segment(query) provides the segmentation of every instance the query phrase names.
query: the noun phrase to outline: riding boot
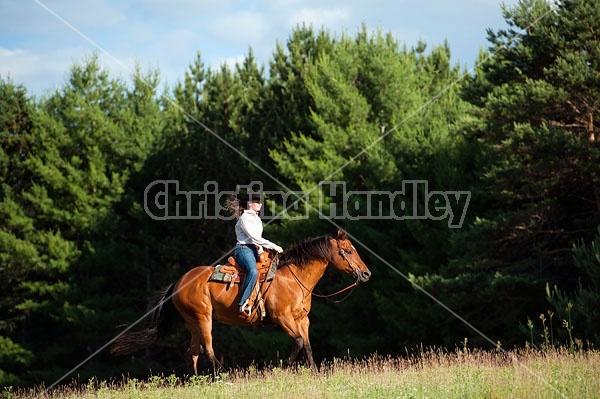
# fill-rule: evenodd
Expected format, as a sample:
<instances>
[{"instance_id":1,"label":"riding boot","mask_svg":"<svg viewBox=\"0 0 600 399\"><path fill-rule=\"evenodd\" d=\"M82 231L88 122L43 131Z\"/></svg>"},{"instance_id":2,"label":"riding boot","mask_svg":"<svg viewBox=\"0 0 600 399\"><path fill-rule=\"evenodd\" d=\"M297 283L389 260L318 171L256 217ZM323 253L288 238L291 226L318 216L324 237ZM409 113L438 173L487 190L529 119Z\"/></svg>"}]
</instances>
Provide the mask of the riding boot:
<instances>
[{"instance_id":1,"label":"riding boot","mask_svg":"<svg viewBox=\"0 0 600 399\"><path fill-rule=\"evenodd\" d=\"M249 317L252 313L252 306L249 301L249 299L248 298L239 308L239 312L243 315L247 317Z\"/></svg>"}]
</instances>

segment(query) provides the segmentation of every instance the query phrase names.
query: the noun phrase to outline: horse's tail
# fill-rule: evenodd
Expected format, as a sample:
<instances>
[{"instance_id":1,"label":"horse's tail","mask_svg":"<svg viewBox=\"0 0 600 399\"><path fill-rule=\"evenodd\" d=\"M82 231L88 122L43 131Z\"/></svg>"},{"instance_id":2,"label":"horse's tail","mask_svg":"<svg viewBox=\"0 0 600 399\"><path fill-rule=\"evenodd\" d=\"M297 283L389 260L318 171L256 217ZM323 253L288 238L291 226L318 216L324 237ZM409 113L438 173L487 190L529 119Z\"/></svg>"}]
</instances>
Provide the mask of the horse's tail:
<instances>
[{"instance_id":1,"label":"horse's tail","mask_svg":"<svg viewBox=\"0 0 600 399\"><path fill-rule=\"evenodd\" d=\"M170 316L177 313L171 300L174 283L171 283L164 291L153 298L148 306L148 312L139 324L131 326L115 339L111 345L110 350L111 354L117 356L126 355L142 349L149 348L158 342L164 335L170 321Z\"/></svg>"}]
</instances>

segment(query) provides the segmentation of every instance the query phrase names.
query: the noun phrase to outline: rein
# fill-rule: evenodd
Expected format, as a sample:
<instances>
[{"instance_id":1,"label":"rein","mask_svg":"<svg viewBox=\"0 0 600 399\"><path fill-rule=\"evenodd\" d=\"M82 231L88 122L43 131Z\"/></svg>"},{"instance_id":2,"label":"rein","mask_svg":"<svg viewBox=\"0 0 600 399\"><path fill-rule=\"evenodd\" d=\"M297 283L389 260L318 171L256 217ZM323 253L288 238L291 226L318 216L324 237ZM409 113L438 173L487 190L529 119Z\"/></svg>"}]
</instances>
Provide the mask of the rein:
<instances>
[{"instance_id":1,"label":"rein","mask_svg":"<svg viewBox=\"0 0 600 399\"><path fill-rule=\"evenodd\" d=\"M313 295L320 298L324 298L333 303L340 303L346 300L353 292L354 288L358 286L358 278L355 282L348 286L334 293L325 295L319 294L313 292L312 295ZM347 291L348 290L350 290L342 299L338 300L333 300L329 299L329 298Z\"/></svg>"},{"instance_id":2,"label":"rein","mask_svg":"<svg viewBox=\"0 0 600 399\"><path fill-rule=\"evenodd\" d=\"M316 297L327 299L330 303L340 303L344 301L352 294L354 289L358 286L359 282L358 275L355 282L344 288L333 293L329 294L318 294L313 291L315 287L309 289L304 285L290 267L290 272L298 284L305 290L310 294ZM346 258L344 250L340 248L338 239L336 241L339 251L340 256L346 261L352 270L355 270L350 263ZM340 294L349 290L350 290L342 299L338 300L334 300L330 299L330 298Z\"/></svg>"}]
</instances>

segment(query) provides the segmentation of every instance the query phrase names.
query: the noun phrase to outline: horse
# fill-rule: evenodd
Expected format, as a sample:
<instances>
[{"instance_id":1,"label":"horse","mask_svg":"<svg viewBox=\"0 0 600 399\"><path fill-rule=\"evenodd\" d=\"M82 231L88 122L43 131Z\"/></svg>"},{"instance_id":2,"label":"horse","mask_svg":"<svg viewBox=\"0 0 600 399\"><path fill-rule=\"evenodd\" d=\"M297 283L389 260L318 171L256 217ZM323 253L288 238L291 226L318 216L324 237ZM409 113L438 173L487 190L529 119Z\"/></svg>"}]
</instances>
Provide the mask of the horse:
<instances>
[{"instance_id":1,"label":"horse","mask_svg":"<svg viewBox=\"0 0 600 399\"><path fill-rule=\"evenodd\" d=\"M209 359L214 372L222 367L213 350L212 330L213 322L242 326L266 323L276 323L294 340L294 346L287 362L291 366L302 349L307 366L314 369L315 364L309 338L309 313L311 309L312 292L329 265L356 278L355 285L369 280L371 273L344 232L339 230L336 236L327 235L303 240L287 249L280 255L275 278L260 285L266 316L262 321L258 317L250 319L240 314L237 306L241 293L240 284L228 284L209 280L215 266L198 266L188 271L176 282L170 285L151 302L150 311L141 327L134 330L127 330L114 340L110 350L113 355L125 355L151 346L159 341L162 332L166 327L166 314L176 312L181 316L191 336L186 356L193 369L194 375L198 374L197 362L202 353Z\"/></svg>"}]
</instances>

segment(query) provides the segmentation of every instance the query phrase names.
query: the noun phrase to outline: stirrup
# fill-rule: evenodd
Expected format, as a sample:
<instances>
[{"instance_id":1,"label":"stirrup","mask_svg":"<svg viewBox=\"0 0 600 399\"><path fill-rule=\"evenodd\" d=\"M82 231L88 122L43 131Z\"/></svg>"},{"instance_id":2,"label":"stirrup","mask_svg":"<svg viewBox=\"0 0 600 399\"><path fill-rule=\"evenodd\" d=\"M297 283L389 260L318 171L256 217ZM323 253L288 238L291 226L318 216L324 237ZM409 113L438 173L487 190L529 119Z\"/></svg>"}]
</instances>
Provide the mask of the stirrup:
<instances>
[{"instance_id":1,"label":"stirrup","mask_svg":"<svg viewBox=\"0 0 600 399\"><path fill-rule=\"evenodd\" d=\"M252 307L248 302L250 301L246 300L243 305L242 304L239 308L239 312L243 315L247 317L249 317L252 313Z\"/></svg>"}]
</instances>

